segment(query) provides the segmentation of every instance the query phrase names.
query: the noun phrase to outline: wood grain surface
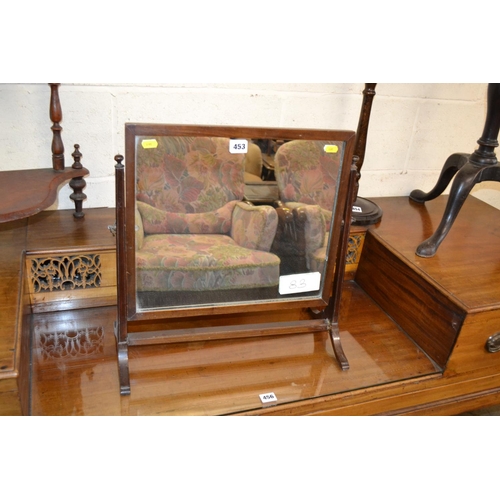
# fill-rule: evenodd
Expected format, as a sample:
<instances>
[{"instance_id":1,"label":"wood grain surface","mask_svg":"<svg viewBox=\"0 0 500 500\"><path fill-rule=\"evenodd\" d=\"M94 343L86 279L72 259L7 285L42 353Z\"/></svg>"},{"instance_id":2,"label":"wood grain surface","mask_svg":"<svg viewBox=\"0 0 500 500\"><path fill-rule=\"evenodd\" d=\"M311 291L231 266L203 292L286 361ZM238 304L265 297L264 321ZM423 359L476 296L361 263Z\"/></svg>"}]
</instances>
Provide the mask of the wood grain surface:
<instances>
[{"instance_id":1,"label":"wood grain surface","mask_svg":"<svg viewBox=\"0 0 500 500\"><path fill-rule=\"evenodd\" d=\"M352 367L347 371L340 370L324 332L149 346L130 347L131 396L120 396L113 324L116 319L116 306L108 306L32 314L32 327L19 335L23 341L32 337L30 413L34 415L307 415L450 415L500 403L500 353L488 353L484 347L488 338L500 330L500 269L498 251L500 240L500 212L470 196L435 258L426 259L415 256L416 246L431 234L439 221L447 199L442 197L421 206L403 198L374 199L385 213L381 223L369 228L358 272L344 285L339 323L343 345ZM22 221L0 225L0 244L2 249L1 286L1 357L11 374L17 374L16 358L25 363L30 354L12 354L22 347L17 337L15 304L22 289L18 284L22 247L39 251L93 246L100 241L104 248L113 244L113 237L107 234L107 224L113 224L111 210L94 218L88 210L85 229L68 212L68 221L43 213L29 220L27 227ZM21 413L18 379L7 377L0 381L0 413ZM260 403L259 393L275 392L278 402L271 406ZM288 311L276 312L276 319L295 320ZM259 321L259 316L240 319L243 324Z\"/></svg>"}]
</instances>

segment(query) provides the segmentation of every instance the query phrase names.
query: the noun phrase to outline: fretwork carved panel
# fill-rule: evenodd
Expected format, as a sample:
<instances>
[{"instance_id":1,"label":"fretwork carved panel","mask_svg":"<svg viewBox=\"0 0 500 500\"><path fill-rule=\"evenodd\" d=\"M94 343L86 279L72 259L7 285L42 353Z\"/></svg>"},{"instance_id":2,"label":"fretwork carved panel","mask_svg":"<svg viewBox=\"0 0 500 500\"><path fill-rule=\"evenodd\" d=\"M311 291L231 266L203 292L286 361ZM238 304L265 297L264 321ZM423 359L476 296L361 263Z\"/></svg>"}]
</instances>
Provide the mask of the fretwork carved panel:
<instances>
[{"instance_id":1,"label":"fretwork carved panel","mask_svg":"<svg viewBox=\"0 0 500 500\"><path fill-rule=\"evenodd\" d=\"M362 245L363 244L365 235L364 234L350 234L348 241L348 246L346 258L346 264L357 264L359 261L361 255Z\"/></svg>"},{"instance_id":2,"label":"fretwork carved panel","mask_svg":"<svg viewBox=\"0 0 500 500\"><path fill-rule=\"evenodd\" d=\"M35 293L93 288L97 288L101 286L102 273L100 256L97 254L90 254L86 255L77 255L44 257L30 258L31 262L30 275L32 282L34 294Z\"/></svg>"}]
</instances>

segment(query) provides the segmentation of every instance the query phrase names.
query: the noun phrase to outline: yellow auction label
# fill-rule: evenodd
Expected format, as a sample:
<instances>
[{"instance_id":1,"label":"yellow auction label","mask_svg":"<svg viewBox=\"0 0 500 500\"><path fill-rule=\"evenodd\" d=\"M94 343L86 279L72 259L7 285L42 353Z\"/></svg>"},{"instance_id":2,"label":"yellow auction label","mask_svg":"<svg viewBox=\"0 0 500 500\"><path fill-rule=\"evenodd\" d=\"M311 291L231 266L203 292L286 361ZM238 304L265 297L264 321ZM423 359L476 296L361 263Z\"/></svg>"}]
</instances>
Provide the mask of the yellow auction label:
<instances>
[{"instance_id":1,"label":"yellow auction label","mask_svg":"<svg viewBox=\"0 0 500 500\"><path fill-rule=\"evenodd\" d=\"M337 145L325 145L324 147L324 151L327 153L337 153L339 149Z\"/></svg>"},{"instance_id":2,"label":"yellow auction label","mask_svg":"<svg viewBox=\"0 0 500 500\"><path fill-rule=\"evenodd\" d=\"M156 148L158 147L158 143L156 139L145 139L143 140L142 140L141 144L144 149L149 149Z\"/></svg>"}]
</instances>

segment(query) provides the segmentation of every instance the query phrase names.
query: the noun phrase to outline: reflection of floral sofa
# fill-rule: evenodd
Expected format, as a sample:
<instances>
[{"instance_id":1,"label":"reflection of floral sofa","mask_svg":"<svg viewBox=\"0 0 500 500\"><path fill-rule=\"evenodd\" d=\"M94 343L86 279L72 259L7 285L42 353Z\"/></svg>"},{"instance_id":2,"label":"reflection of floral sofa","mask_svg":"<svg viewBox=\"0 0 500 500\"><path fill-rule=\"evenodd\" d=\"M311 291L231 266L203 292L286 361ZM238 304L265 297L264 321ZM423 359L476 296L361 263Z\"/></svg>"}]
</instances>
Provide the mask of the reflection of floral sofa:
<instances>
[{"instance_id":1,"label":"reflection of floral sofa","mask_svg":"<svg viewBox=\"0 0 500 500\"><path fill-rule=\"evenodd\" d=\"M275 174L279 190L281 203L294 212L294 219L297 225L296 234L298 242L298 248L303 254L305 261L305 270L313 272L323 270L326 255L332 212L337 191L337 182L342 156L342 143L334 142L299 140L294 140L281 145L275 154Z\"/></svg>"},{"instance_id":2,"label":"reflection of floral sofa","mask_svg":"<svg viewBox=\"0 0 500 500\"><path fill-rule=\"evenodd\" d=\"M268 206L253 206L243 201L244 181L243 155L229 153L229 139L219 138L159 137L155 148L137 146L136 169L137 186L136 235L137 292L192 292L239 289L256 289L278 286L280 259L269 251L275 236L278 219L275 209Z\"/></svg>"}]
</instances>

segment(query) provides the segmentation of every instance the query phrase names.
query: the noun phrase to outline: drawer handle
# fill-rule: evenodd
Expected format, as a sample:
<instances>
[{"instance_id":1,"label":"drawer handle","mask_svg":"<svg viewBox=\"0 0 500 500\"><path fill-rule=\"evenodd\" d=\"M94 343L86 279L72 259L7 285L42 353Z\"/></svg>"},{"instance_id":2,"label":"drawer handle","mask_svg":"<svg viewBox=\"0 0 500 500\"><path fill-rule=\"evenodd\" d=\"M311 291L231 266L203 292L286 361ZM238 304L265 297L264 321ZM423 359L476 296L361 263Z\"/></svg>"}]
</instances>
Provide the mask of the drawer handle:
<instances>
[{"instance_id":1,"label":"drawer handle","mask_svg":"<svg viewBox=\"0 0 500 500\"><path fill-rule=\"evenodd\" d=\"M488 352L493 353L500 351L500 332L489 337L486 343L485 347Z\"/></svg>"}]
</instances>

